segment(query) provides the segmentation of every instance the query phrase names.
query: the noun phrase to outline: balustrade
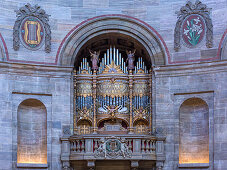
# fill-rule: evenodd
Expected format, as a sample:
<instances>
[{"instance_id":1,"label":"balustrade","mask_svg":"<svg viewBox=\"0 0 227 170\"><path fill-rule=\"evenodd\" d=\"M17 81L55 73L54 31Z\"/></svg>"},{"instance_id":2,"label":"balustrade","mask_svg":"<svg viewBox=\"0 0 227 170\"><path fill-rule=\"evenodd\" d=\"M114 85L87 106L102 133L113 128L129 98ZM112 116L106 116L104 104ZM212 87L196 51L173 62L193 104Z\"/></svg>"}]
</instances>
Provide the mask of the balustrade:
<instances>
[{"instance_id":1,"label":"balustrade","mask_svg":"<svg viewBox=\"0 0 227 170\"><path fill-rule=\"evenodd\" d=\"M131 135L121 136L121 135L113 137L106 135L101 135L103 136L97 135L98 136L92 135L84 135L82 136L72 136L69 138L70 144L70 158L73 160L79 160L94 159L92 160L101 159L122 159L122 157L128 160L132 159L155 160L157 159L157 155L156 148L164 148L164 138L158 138L154 136L142 135ZM164 156L164 150L158 151L158 156Z\"/></svg>"}]
</instances>

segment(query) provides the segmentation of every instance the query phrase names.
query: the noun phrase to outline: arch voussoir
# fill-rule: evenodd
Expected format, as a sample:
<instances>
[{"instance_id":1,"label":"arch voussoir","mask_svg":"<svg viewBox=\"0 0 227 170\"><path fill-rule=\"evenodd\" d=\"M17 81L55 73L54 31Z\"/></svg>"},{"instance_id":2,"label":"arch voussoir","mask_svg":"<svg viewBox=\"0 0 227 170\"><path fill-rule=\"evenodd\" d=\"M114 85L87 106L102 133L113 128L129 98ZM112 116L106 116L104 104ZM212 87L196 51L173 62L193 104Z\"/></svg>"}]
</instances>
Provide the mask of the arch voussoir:
<instances>
[{"instance_id":1,"label":"arch voussoir","mask_svg":"<svg viewBox=\"0 0 227 170\"><path fill-rule=\"evenodd\" d=\"M73 66L77 55L81 47L92 38L99 35L107 33L120 33L131 37L137 41L142 44L147 51L152 62L152 65L164 65L169 54L168 50L163 40L159 34L152 27L145 23L137 19L128 16L120 15L107 15L105 16L101 16L93 18L88 20L79 26L75 27L75 29L71 31L70 35L64 39L63 45L59 47L59 53L57 54L59 65L66 66Z\"/></svg>"}]
</instances>

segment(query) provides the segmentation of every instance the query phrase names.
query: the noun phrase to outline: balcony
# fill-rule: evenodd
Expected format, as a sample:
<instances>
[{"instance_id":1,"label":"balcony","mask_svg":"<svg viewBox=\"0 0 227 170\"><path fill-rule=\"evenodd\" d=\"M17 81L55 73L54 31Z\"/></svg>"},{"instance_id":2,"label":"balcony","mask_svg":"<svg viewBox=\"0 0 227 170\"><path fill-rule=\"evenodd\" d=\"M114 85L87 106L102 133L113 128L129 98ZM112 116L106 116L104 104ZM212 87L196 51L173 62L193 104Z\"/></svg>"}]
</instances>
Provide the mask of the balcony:
<instances>
[{"instance_id":1,"label":"balcony","mask_svg":"<svg viewBox=\"0 0 227 170\"><path fill-rule=\"evenodd\" d=\"M155 136L151 135L129 134L108 135L102 134L87 134L83 135L65 135L61 138L62 144L62 148L61 159L63 163L74 161L84 161L84 160L88 161L88 167L91 161L95 164L95 160L127 160L132 162L145 161L155 161L162 162L165 160L164 149L164 144L165 138L161 135L157 135Z\"/></svg>"}]
</instances>

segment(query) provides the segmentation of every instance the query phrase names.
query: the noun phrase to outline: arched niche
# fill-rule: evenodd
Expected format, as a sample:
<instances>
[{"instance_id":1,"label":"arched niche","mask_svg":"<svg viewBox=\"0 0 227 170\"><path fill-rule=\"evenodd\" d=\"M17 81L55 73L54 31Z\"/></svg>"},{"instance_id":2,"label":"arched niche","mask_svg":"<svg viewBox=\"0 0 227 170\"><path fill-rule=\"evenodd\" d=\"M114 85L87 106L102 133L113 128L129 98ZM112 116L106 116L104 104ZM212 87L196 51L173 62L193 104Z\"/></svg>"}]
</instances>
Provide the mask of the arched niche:
<instances>
[{"instance_id":1,"label":"arched niche","mask_svg":"<svg viewBox=\"0 0 227 170\"><path fill-rule=\"evenodd\" d=\"M161 36L160 36L156 30L147 24L135 18L129 16L114 14L116 15L110 15L98 16L87 20L78 25L69 32L62 42L58 50L57 57L59 64L65 66L73 66L75 62L77 57L81 55L81 48L86 44L92 39L97 39L97 41L104 35L113 35L117 37L121 38L126 41L128 36L131 40L131 41L141 45L143 47L144 53L149 60L151 60L153 65L163 65L166 63L166 59L169 58L169 52L165 43Z\"/></svg>"},{"instance_id":2,"label":"arched niche","mask_svg":"<svg viewBox=\"0 0 227 170\"><path fill-rule=\"evenodd\" d=\"M180 128L179 141L180 139L179 146L179 163L181 164L198 163L209 163L209 109L207 103L203 100L199 98L189 98L182 103L179 110L180 116Z\"/></svg>"},{"instance_id":3,"label":"arched niche","mask_svg":"<svg viewBox=\"0 0 227 170\"><path fill-rule=\"evenodd\" d=\"M18 106L17 119L17 163L36 164L47 164L47 113L46 108L42 102L38 100L34 99L26 99Z\"/></svg>"}]
</instances>

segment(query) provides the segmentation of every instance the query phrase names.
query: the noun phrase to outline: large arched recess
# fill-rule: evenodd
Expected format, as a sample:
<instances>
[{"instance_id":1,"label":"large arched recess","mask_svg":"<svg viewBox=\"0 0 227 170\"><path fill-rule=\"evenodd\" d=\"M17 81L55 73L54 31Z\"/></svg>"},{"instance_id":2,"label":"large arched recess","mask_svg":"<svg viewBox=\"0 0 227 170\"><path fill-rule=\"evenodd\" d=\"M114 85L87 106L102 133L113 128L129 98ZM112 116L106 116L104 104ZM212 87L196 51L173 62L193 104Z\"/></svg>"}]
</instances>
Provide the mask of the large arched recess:
<instances>
[{"instance_id":1,"label":"large arched recess","mask_svg":"<svg viewBox=\"0 0 227 170\"><path fill-rule=\"evenodd\" d=\"M97 37L103 34L112 33L118 33L129 36L142 45L146 49L146 53L148 54L153 65L166 65L166 60L170 58L169 52L165 43L161 36L160 36L156 30L146 23L138 19L129 16L117 14L113 14L111 15L105 15L94 17L82 22L71 30L66 36L63 40L58 50L56 59L60 65L65 66L73 66L76 58L80 50L86 42L95 37Z\"/></svg>"}]
</instances>

